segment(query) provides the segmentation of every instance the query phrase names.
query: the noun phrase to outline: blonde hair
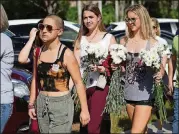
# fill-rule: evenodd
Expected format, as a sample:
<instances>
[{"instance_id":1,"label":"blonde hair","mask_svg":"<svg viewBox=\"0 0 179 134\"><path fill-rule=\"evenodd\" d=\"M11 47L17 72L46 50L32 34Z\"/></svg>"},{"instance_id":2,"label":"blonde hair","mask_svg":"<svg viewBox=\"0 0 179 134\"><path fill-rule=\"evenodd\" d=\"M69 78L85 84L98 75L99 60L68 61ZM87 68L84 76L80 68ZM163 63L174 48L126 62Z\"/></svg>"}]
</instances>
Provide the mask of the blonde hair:
<instances>
[{"instance_id":1,"label":"blonde hair","mask_svg":"<svg viewBox=\"0 0 179 134\"><path fill-rule=\"evenodd\" d=\"M152 27L154 26L157 30L156 35L159 36L160 36L160 26L158 20L155 18L151 18L151 20L154 24Z\"/></svg>"},{"instance_id":2,"label":"blonde hair","mask_svg":"<svg viewBox=\"0 0 179 134\"><path fill-rule=\"evenodd\" d=\"M135 4L137 5L133 5L127 8L126 11L126 17L128 14L128 12L132 12L136 14L139 18L141 23L140 34L141 35L143 39L151 39L149 38L153 37L152 32L151 22L149 14L146 8L143 6L139 4ZM127 28L126 31L126 35L131 38L132 37L134 36L133 31L129 28Z\"/></svg>"},{"instance_id":3,"label":"blonde hair","mask_svg":"<svg viewBox=\"0 0 179 134\"><path fill-rule=\"evenodd\" d=\"M9 26L8 19L7 15L1 3L1 32L3 32L7 30Z\"/></svg>"},{"instance_id":4,"label":"blonde hair","mask_svg":"<svg viewBox=\"0 0 179 134\"><path fill-rule=\"evenodd\" d=\"M83 17L84 11L89 11L93 12L98 18L100 16L101 18L98 24L98 27L100 31L106 32L105 26L104 25L102 21L102 16L100 11L97 5L93 4L88 4L90 5L85 5L82 10L81 19L81 26L77 37L74 44L74 48L76 49L80 49L80 44L81 38L82 36L87 34L89 32L87 28L85 26L83 21Z\"/></svg>"},{"instance_id":5,"label":"blonde hair","mask_svg":"<svg viewBox=\"0 0 179 134\"><path fill-rule=\"evenodd\" d=\"M64 23L63 19L56 15L55 15L51 14L53 15L49 15L44 18L50 18L54 20L57 27L60 28L64 29Z\"/></svg>"}]
</instances>

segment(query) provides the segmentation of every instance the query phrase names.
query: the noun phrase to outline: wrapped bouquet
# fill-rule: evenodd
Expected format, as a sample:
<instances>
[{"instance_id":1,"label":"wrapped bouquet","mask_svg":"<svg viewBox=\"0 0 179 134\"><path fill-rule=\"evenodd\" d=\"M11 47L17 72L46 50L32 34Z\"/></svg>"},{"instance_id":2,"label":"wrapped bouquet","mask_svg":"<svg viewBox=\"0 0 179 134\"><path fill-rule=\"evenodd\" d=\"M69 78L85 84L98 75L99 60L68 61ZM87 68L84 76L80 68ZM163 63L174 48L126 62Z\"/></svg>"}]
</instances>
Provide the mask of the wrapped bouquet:
<instances>
[{"instance_id":1,"label":"wrapped bouquet","mask_svg":"<svg viewBox=\"0 0 179 134\"><path fill-rule=\"evenodd\" d=\"M121 110L123 107L125 103L124 98L124 92L123 87L121 83L121 68L119 67L118 69L113 72L111 79L108 95L106 99L106 105L104 111L104 112L109 113L113 113L120 114ZM122 45L118 44L112 44L110 48L110 53L112 60L112 64L119 65L124 61L126 61L126 56L127 52L126 48Z\"/></svg>"}]
</instances>

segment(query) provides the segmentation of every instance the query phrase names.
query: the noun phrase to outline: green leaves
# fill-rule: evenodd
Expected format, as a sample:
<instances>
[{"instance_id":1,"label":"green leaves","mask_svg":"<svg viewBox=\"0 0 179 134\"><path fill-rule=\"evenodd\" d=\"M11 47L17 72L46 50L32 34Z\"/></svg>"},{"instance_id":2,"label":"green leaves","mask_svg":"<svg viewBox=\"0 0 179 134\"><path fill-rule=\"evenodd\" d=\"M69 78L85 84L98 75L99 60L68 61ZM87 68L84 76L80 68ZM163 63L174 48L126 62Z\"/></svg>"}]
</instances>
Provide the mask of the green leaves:
<instances>
[{"instance_id":1,"label":"green leaves","mask_svg":"<svg viewBox=\"0 0 179 134\"><path fill-rule=\"evenodd\" d=\"M115 71L114 72L112 76L110 85L108 95L106 99L106 104L105 108L103 112L110 113L120 114L121 112L121 111L125 105L124 95L124 91L123 87L121 83L121 74L120 76L121 70L119 69Z\"/></svg>"},{"instance_id":2,"label":"green leaves","mask_svg":"<svg viewBox=\"0 0 179 134\"><path fill-rule=\"evenodd\" d=\"M166 121L167 120L166 115L166 111L164 102L163 98L163 94L164 86L162 82L160 83L154 83L154 92L155 102L155 106L156 106L159 113L160 121L162 125L163 121Z\"/></svg>"}]
</instances>

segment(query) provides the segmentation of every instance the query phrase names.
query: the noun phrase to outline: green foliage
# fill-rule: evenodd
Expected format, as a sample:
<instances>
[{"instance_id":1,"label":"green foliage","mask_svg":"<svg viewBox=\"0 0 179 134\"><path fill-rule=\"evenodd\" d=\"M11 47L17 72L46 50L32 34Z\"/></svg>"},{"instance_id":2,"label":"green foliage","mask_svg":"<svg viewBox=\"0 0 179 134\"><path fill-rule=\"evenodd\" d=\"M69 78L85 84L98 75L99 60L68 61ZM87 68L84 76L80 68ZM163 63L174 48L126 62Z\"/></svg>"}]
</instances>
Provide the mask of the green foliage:
<instances>
[{"instance_id":1,"label":"green foliage","mask_svg":"<svg viewBox=\"0 0 179 134\"><path fill-rule=\"evenodd\" d=\"M76 22L77 24L78 20L78 16L77 7L73 7L69 8L66 14L66 20L74 22Z\"/></svg>"},{"instance_id":2,"label":"green foliage","mask_svg":"<svg viewBox=\"0 0 179 134\"><path fill-rule=\"evenodd\" d=\"M106 99L106 105L104 111L104 112L109 113L115 113L116 115L120 115L122 111L124 106L125 106L124 94L124 90L122 85L121 82L121 71L122 70L118 69L114 71L112 76L111 79L108 95Z\"/></svg>"},{"instance_id":3,"label":"green foliage","mask_svg":"<svg viewBox=\"0 0 179 134\"><path fill-rule=\"evenodd\" d=\"M103 23L106 25L111 23L109 22L114 22L115 20L115 8L113 4L106 4L108 5L103 5L102 11Z\"/></svg>"},{"instance_id":4,"label":"green foliage","mask_svg":"<svg viewBox=\"0 0 179 134\"><path fill-rule=\"evenodd\" d=\"M163 92L164 86L162 82L160 83L155 83L154 86L154 93L155 101L155 105L159 113L160 121L162 125L164 123L162 122L167 120L166 116L167 118L167 115L166 110L163 98Z\"/></svg>"},{"instance_id":5,"label":"green foliage","mask_svg":"<svg viewBox=\"0 0 179 134\"><path fill-rule=\"evenodd\" d=\"M61 18L66 20L68 18L66 16L67 12L69 9L70 4L68 0L57 0L57 4L56 11L55 11L57 15L61 17Z\"/></svg>"},{"instance_id":6,"label":"green foliage","mask_svg":"<svg viewBox=\"0 0 179 134\"><path fill-rule=\"evenodd\" d=\"M40 18L44 17L47 13L45 11L38 7L33 4L27 0L2 0L1 2L5 9L9 19L23 19L36 18ZM42 1L38 0L32 0L35 2L39 2L40 5L43 5Z\"/></svg>"}]
</instances>

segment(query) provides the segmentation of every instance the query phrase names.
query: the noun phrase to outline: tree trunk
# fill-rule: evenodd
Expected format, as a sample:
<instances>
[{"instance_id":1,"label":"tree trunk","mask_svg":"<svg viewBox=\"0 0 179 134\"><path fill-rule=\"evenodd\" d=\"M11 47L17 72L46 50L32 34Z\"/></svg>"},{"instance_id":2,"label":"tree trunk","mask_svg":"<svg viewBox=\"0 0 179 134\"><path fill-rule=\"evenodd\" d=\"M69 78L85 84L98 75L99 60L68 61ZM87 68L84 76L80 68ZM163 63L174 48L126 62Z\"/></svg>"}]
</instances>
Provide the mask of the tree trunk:
<instances>
[{"instance_id":1,"label":"tree trunk","mask_svg":"<svg viewBox=\"0 0 179 134\"><path fill-rule=\"evenodd\" d=\"M124 16L125 10L124 12L125 6L125 1L123 0L118 1L120 2L119 5L119 12L120 20L121 22L124 18Z\"/></svg>"},{"instance_id":2,"label":"tree trunk","mask_svg":"<svg viewBox=\"0 0 179 134\"><path fill-rule=\"evenodd\" d=\"M81 17L82 5L81 0L78 0L77 3L78 7L77 5L78 9L78 23L81 24Z\"/></svg>"},{"instance_id":3,"label":"tree trunk","mask_svg":"<svg viewBox=\"0 0 179 134\"><path fill-rule=\"evenodd\" d=\"M118 0L115 0L115 20L116 22L119 21L119 4Z\"/></svg>"}]
</instances>

